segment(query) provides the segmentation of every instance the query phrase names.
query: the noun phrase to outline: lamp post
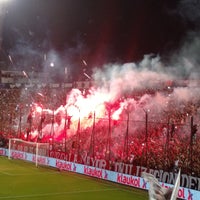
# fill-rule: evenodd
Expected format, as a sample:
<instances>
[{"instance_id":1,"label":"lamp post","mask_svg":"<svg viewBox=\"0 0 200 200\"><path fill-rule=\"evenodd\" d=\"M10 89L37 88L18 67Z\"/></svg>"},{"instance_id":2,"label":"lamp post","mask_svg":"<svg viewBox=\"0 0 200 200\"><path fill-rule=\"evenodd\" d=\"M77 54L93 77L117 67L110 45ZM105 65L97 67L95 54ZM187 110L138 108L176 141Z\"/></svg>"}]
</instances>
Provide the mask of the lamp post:
<instances>
[{"instance_id":1,"label":"lamp post","mask_svg":"<svg viewBox=\"0 0 200 200\"><path fill-rule=\"evenodd\" d=\"M27 119L28 127L27 132L27 136L26 140L29 140L30 139L30 135L32 131L33 117L33 112L32 108L31 108L28 115Z\"/></svg>"},{"instance_id":2,"label":"lamp post","mask_svg":"<svg viewBox=\"0 0 200 200\"><path fill-rule=\"evenodd\" d=\"M165 156L166 161L166 165L168 162L168 158L169 144L170 129L170 118L168 114L167 122L167 126L166 139L165 150L165 154L166 158Z\"/></svg>"},{"instance_id":3,"label":"lamp post","mask_svg":"<svg viewBox=\"0 0 200 200\"><path fill-rule=\"evenodd\" d=\"M19 119L18 132L18 136L21 140L21 133L22 135L21 131L21 127L22 115L22 109L20 105L19 107Z\"/></svg>"},{"instance_id":4,"label":"lamp post","mask_svg":"<svg viewBox=\"0 0 200 200\"><path fill-rule=\"evenodd\" d=\"M80 109L76 104L75 106L78 110L79 114L77 127L76 136L77 134L76 141L76 145L78 157L79 157L80 149L80 128L81 124L79 123L81 123L80 114Z\"/></svg>"},{"instance_id":5,"label":"lamp post","mask_svg":"<svg viewBox=\"0 0 200 200\"><path fill-rule=\"evenodd\" d=\"M91 136L90 147L90 151L93 157L94 157L94 151L95 141L94 137L95 133L95 127L96 123L95 125L96 121L95 123L96 116L96 112L94 110L93 115L93 124Z\"/></svg>"},{"instance_id":6,"label":"lamp post","mask_svg":"<svg viewBox=\"0 0 200 200\"><path fill-rule=\"evenodd\" d=\"M148 114L149 110L144 110L145 114L145 144L146 148L145 149L145 163L147 167L148 164Z\"/></svg>"},{"instance_id":7,"label":"lamp post","mask_svg":"<svg viewBox=\"0 0 200 200\"><path fill-rule=\"evenodd\" d=\"M197 129L197 124L194 124L194 119L192 115L191 118L191 122L190 127L191 125L190 129L191 127L190 140L190 148L189 152L190 160L190 170L192 174L193 164L193 146L195 143L196 135L198 128Z\"/></svg>"},{"instance_id":8,"label":"lamp post","mask_svg":"<svg viewBox=\"0 0 200 200\"><path fill-rule=\"evenodd\" d=\"M40 122L38 128L38 136L37 141L41 142L40 141L42 140L43 136L43 131L42 133L43 125L43 124L45 120L45 115L43 111L43 109L42 109L40 118Z\"/></svg>"},{"instance_id":9,"label":"lamp post","mask_svg":"<svg viewBox=\"0 0 200 200\"><path fill-rule=\"evenodd\" d=\"M51 123L51 130L50 134L52 141L52 148L54 151L54 116L55 118L54 113L54 109L53 111L51 121L52 125Z\"/></svg>"},{"instance_id":10,"label":"lamp post","mask_svg":"<svg viewBox=\"0 0 200 200\"><path fill-rule=\"evenodd\" d=\"M79 158L80 150L80 110L78 107L79 112L79 116L77 130L77 141L78 139L77 144L77 150L78 156Z\"/></svg>"},{"instance_id":11,"label":"lamp post","mask_svg":"<svg viewBox=\"0 0 200 200\"><path fill-rule=\"evenodd\" d=\"M65 158L66 160L67 146L67 133L69 128L70 130L71 119L72 115L71 117L68 113L68 107L69 106L65 107L65 115L64 130L64 141L65 145L64 143L65 148L64 146L65 150Z\"/></svg>"},{"instance_id":12,"label":"lamp post","mask_svg":"<svg viewBox=\"0 0 200 200\"><path fill-rule=\"evenodd\" d=\"M125 135L124 146L124 156L125 154L127 159L128 157L128 149L129 135L129 112L127 112L127 126Z\"/></svg>"},{"instance_id":13,"label":"lamp post","mask_svg":"<svg viewBox=\"0 0 200 200\"><path fill-rule=\"evenodd\" d=\"M64 129L65 145L65 160L66 158L66 154L67 148L66 144L67 140L66 137L67 139L67 116L68 118L67 114L67 110L66 108L65 116Z\"/></svg>"},{"instance_id":14,"label":"lamp post","mask_svg":"<svg viewBox=\"0 0 200 200\"><path fill-rule=\"evenodd\" d=\"M105 155L108 160L109 161L110 161L111 147L110 148L111 142L111 106L108 105L107 109L108 111L108 133L106 147L106 155Z\"/></svg>"}]
</instances>

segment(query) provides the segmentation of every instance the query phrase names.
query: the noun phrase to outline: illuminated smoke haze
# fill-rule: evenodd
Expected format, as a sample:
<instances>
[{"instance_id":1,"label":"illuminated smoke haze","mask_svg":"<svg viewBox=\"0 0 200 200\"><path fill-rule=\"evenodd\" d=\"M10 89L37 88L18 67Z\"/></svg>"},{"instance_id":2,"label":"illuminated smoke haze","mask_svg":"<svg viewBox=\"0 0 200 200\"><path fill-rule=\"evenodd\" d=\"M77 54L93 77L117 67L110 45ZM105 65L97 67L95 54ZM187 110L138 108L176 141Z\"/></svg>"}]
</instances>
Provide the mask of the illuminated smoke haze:
<instances>
[{"instance_id":1,"label":"illuminated smoke haze","mask_svg":"<svg viewBox=\"0 0 200 200\"><path fill-rule=\"evenodd\" d=\"M177 79L174 75L170 75L170 70L167 74L165 69L163 69L163 65L158 57L147 56L139 63L129 63L121 65L115 64L110 64L106 65L101 69L96 69L93 74L94 84L86 95L76 88L67 93L66 104L55 108L54 112L55 118L58 114L61 118L58 124L55 119L55 137L59 137L59 136L64 128L64 118L66 114L71 117L71 126L68 134L76 135L79 117L81 122L81 130L93 127L93 113L96 112L96 123L102 121L108 120L108 109L111 109L111 116L112 120L119 121L118 126L122 128L114 129L114 134L119 135L126 126L127 111L130 115L131 120L140 121L145 121L145 112L148 112L152 122L153 121L166 122L166 113L171 113L175 112L179 113L193 115L194 115L197 120L199 117L199 109L200 89L198 86L199 81ZM44 127L43 132L45 134L50 134L51 122ZM43 112L52 116L53 111L43 107ZM36 109L35 115L38 120L41 113L42 112ZM130 132L135 133L132 130L137 129L136 124L134 128L130 127ZM192 110L192 105L198 110ZM178 84L173 87L172 83Z\"/></svg>"},{"instance_id":2,"label":"illuminated smoke haze","mask_svg":"<svg viewBox=\"0 0 200 200\"><path fill-rule=\"evenodd\" d=\"M54 115L54 135L57 140L63 140L59 136L63 134L63 130L65 126L65 117L71 117L70 127L67 131L68 138L77 134L78 124L79 118L81 124L80 129L83 131L89 128L91 135L91 130L93 126L93 120L94 111L96 117L95 121L97 126L107 128L102 137L107 137L109 111L110 109L112 122L112 136L122 136L126 129L127 123L127 115L130 114L130 120L134 122L141 122L129 127L129 133L133 135L139 134L144 127L145 119L145 114L147 111L151 122L160 122L167 123L167 115L173 115L178 119L176 123L188 123L192 114L197 122L199 120L200 112L200 94L199 79L200 75L199 66L199 51L200 41L198 35L198 30L187 33L181 47L170 55L170 60L166 64L159 55L148 54L139 62L131 62L122 64L114 63L108 63L101 67L94 68L92 75L92 85L88 92L84 93L77 89L73 89L69 92L65 92L66 100L61 106L53 103L52 98L55 102L57 97L52 94L49 97L44 94L45 98L49 99L48 106L44 107L41 102L37 102L35 97L40 90L29 88L21 92L21 98L19 103L29 102L23 114L23 119L22 123L27 126L27 118L30 108L30 104L32 104L33 114L33 124L32 137L37 136L38 132L37 128L40 121L40 117L43 111L47 117L42 130L43 135L50 135L52 127L52 116ZM55 49L51 48L51 44L47 41L31 43L35 33L30 30L25 30L26 36L22 36L17 28L13 27L14 32L18 38L15 48L10 51L11 57L14 53L16 56L27 55L25 60L23 59L16 63L16 68L21 65L26 66L25 70L37 65L39 63L34 63L34 57L39 56L42 61L41 71L49 74L49 81L53 80L51 76L53 71L59 72L58 76L63 73L65 66L72 70L76 64L80 64L84 58L81 53L88 50L82 41L77 40L75 47L66 46L66 50L63 54L59 54ZM187 20L186 22L196 23L199 18L195 13L199 13L198 7L192 6L188 10L186 5L189 1L184 0L179 4L179 15ZM184 122L180 121L177 115L183 115ZM52 62L56 64L53 69L50 65ZM80 69L76 74L82 73ZM46 48L52 50L43 51ZM188 15L183 15L186 11ZM78 59L74 62L74 57ZM90 136L88 133L88 142Z\"/></svg>"}]
</instances>

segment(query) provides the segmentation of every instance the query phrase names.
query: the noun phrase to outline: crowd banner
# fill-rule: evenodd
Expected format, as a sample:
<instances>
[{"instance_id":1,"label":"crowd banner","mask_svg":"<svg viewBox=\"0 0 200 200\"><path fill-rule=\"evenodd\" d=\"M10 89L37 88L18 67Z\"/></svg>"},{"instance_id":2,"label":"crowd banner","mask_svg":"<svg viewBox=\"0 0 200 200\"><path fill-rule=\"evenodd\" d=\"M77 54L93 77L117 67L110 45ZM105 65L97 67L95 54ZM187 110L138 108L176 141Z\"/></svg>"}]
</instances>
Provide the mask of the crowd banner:
<instances>
[{"instance_id":1,"label":"crowd banner","mask_svg":"<svg viewBox=\"0 0 200 200\"><path fill-rule=\"evenodd\" d=\"M57 168L60 170L69 171L82 174L85 175L95 177L101 179L125 185L146 190L149 190L149 185L147 181L146 182L144 178L118 172L112 171L105 169L95 167L68 161L55 158L48 157L42 156L38 156L38 164L45 165L52 167ZM200 191L182 187L179 187L178 192L178 198L188 200L199 200L200 198ZM36 162L35 161L36 158L34 154L24 152L16 150L11 150L11 158L16 159L20 159L32 162ZM8 149L2 148L0 148L0 155L3 156L8 156ZM174 185L165 183L159 182L162 187L167 188L174 187Z\"/></svg>"},{"instance_id":2,"label":"crowd banner","mask_svg":"<svg viewBox=\"0 0 200 200\"><path fill-rule=\"evenodd\" d=\"M73 156L61 151L50 151L49 157L50 155L50 157L62 160L66 160L70 162L80 163L85 165L103 169L107 169L113 171L125 174L127 174L135 176L140 177L142 176L142 172L150 173L150 174L154 175L159 182L167 183L173 185L175 184L176 178L176 173L175 173L171 171L165 171L161 169L155 169L147 168L143 166L140 166L128 163L118 162L116 161L108 162L104 159L92 158L94 157L86 156L82 156L80 161L77 160L77 156L73 154ZM182 187L200 191L200 179L199 177L195 177L187 174L181 173L181 182L180 186Z\"/></svg>"}]
</instances>

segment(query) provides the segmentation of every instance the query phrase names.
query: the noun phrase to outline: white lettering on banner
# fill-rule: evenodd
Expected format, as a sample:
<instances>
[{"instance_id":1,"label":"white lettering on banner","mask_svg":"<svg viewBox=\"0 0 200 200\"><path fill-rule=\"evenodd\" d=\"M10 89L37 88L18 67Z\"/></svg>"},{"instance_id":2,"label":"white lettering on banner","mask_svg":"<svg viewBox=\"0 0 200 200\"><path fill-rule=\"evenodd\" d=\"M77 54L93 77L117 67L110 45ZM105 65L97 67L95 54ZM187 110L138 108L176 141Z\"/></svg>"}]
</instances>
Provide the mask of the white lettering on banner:
<instances>
[{"instance_id":1,"label":"white lettering on banner","mask_svg":"<svg viewBox=\"0 0 200 200\"><path fill-rule=\"evenodd\" d=\"M140 174L143 172L147 172L147 168L142 166L140 167L141 169L141 173Z\"/></svg>"},{"instance_id":2,"label":"white lettering on banner","mask_svg":"<svg viewBox=\"0 0 200 200\"><path fill-rule=\"evenodd\" d=\"M147 172L152 174L159 180L157 181L164 182L170 184L174 184L176 179L177 174L176 174L172 172L166 172L162 170L157 170L149 169L149 170L145 167L137 166L136 169L136 176L140 176L141 172ZM196 190L200 190L200 178L189 176L185 174L182 174L181 177L181 186L184 187L191 188Z\"/></svg>"},{"instance_id":3,"label":"white lettering on banner","mask_svg":"<svg viewBox=\"0 0 200 200\"><path fill-rule=\"evenodd\" d=\"M198 181L198 189L196 189L200 191L200 178L196 178L198 179L197 183Z\"/></svg>"},{"instance_id":4,"label":"white lettering on banner","mask_svg":"<svg viewBox=\"0 0 200 200\"><path fill-rule=\"evenodd\" d=\"M162 170L157 170L155 171L159 173L154 174L156 175L155 178L156 176L161 183L162 181L162 179L164 171Z\"/></svg>"},{"instance_id":5,"label":"white lettering on banner","mask_svg":"<svg viewBox=\"0 0 200 200\"><path fill-rule=\"evenodd\" d=\"M172 172L166 172L162 170L157 170L149 169L145 167L140 166L136 166L136 170L134 174L133 170L133 166L129 166L126 164L124 164L116 162L115 165L115 171L121 173L130 174L138 176L141 176L142 171L143 172L147 172L153 174L158 180L158 181L167 183L172 184L174 184L176 179L177 174L176 174ZM189 176L185 174L182 174L181 177L182 183L181 181L181 186L198 190L200 190L200 178ZM127 170L128 169L130 170Z\"/></svg>"},{"instance_id":6,"label":"white lettering on banner","mask_svg":"<svg viewBox=\"0 0 200 200\"><path fill-rule=\"evenodd\" d=\"M163 178L161 179L167 180L167 183L172 184L174 184L176 179L175 174L171 172L164 172L163 174Z\"/></svg>"},{"instance_id":7,"label":"white lettering on banner","mask_svg":"<svg viewBox=\"0 0 200 200\"><path fill-rule=\"evenodd\" d=\"M55 152L55 154L56 158L60 158L60 156L61 152Z\"/></svg>"},{"instance_id":8,"label":"white lettering on banner","mask_svg":"<svg viewBox=\"0 0 200 200\"><path fill-rule=\"evenodd\" d=\"M64 152L52 151L50 151L49 153L50 157L55 158L62 160L67 160L67 156L68 157Z\"/></svg>"},{"instance_id":9,"label":"white lettering on banner","mask_svg":"<svg viewBox=\"0 0 200 200\"><path fill-rule=\"evenodd\" d=\"M120 183L127 185L133 186L135 187L139 187L140 189L140 177L135 178L132 176L128 176L123 174L119 174L118 172L117 177L117 182Z\"/></svg>"},{"instance_id":10,"label":"white lettering on banner","mask_svg":"<svg viewBox=\"0 0 200 200\"><path fill-rule=\"evenodd\" d=\"M90 156L86 157L86 165L90 165L90 157L88 157Z\"/></svg>"},{"instance_id":11,"label":"white lettering on banner","mask_svg":"<svg viewBox=\"0 0 200 200\"><path fill-rule=\"evenodd\" d=\"M162 170L153 169L149 169L145 167L139 166L135 166L131 164L128 164L120 162L115 162L111 164L115 167L113 169L115 172L122 173L135 176L140 177L142 172L145 172L153 174L158 180L160 182L162 182L170 184L175 184L176 174L171 172L167 172ZM96 168L105 169L109 169L108 166L108 162L105 161L107 160L101 159L96 159L92 157L86 155L82 155L82 160L84 164L84 165L91 166ZM181 174L181 185L182 187L186 187L191 189L200 190L200 178L194 177L189 176L185 174ZM54 151L50 152L50 157L55 157L53 158L61 159L61 156L62 152L53 152ZM75 155L70 154L67 156L66 154L66 160L74 162L78 161Z\"/></svg>"},{"instance_id":12,"label":"white lettering on banner","mask_svg":"<svg viewBox=\"0 0 200 200\"><path fill-rule=\"evenodd\" d=\"M106 161L104 160L99 160L100 165L98 166L101 167L99 168L106 169Z\"/></svg>"},{"instance_id":13,"label":"white lettering on banner","mask_svg":"<svg viewBox=\"0 0 200 200\"><path fill-rule=\"evenodd\" d=\"M185 187L189 187L189 179L187 175L186 174L182 174L181 179L182 177L182 185L185 185Z\"/></svg>"},{"instance_id":14,"label":"white lettering on banner","mask_svg":"<svg viewBox=\"0 0 200 200\"><path fill-rule=\"evenodd\" d=\"M198 186L198 182L196 178L192 176L189 176L189 188L196 188Z\"/></svg>"},{"instance_id":15,"label":"white lettering on banner","mask_svg":"<svg viewBox=\"0 0 200 200\"><path fill-rule=\"evenodd\" d=\"M140 166L136 166L136 176L139 176L140 174Z\"/></svg>"},{"instance_id":16,"label":"white lettering on banner","mask_svg":"<svg viewBox=\"0 0 200 200\"><path fill-rule=\"evenodd\" d=\"M63 168L67 169L71 169L75 172L82 174L93 176L93 175L101 179L106 179L113 182L129 185L134 187L138 187L142 189L148 189L148 186L144 179L139 177L125 174L119 173L113 171L107 170L86 166L82 164L78 164L76 163L59 160L49 157L45 157L46 159L47 165L54 167L59 166L63 167L63 163L67 163L69 165ZM178 192L178 196L180 199L191 200L199 200L200 198L200 191L195 190L182 187L180 187ZM23 152L13 151L12 149L11 154L16 158L21 158L25 160L32 161L33 159L31 158L35 155L25 155L27 154ZM194 177L190 178L190 183L191 184L187 183L193 187L195 183L199 183L200 182L200 178L196 179L197 178ZM139 174L141 170L141 166L133 166L135 171ZM162 183L160 184L164 187L173 187L173 184ZM161 170L155 170L154 173L158 175L162 174L163 176L164 172ZM184 176L186 177L185 182L189 181L189 176ZM5 151L5 155L8 155L8 149L4 149ZM145 170L145 168L142 169ZM0 150L1 152L1 147ZM196 181L198 182L193 182Z\"/></svg>"},{"instance_id":17,"label":"white lettering on banner","mask_svg":"<svg viewBox=\"0 0 200 200\"><path fill-rule=\"evenodd\" d=\"M92 166L97 168L106 169L106 161L103 159L96 159L92 157L86 156L82 156L83 161L85 165L87 165Z\"/></svg>"},{"instance_id":18,"label":"white lettering on banner","mask_svg":"<svg viewBox=\"0 0 200 200\"><path fill-rule=\"evenodd\" d=\"M103 179L102 170L103 169L98 169L94 168L94 169L90 167L86 166L84 166L84 174L95 177Z\"/></svg>"},{"instance_id":19,"label":"white lettering on banner","mask_svg":"<svg viewBox=\"0 0 200 200\"><path fill-rule=\"evenodd\" d=\"M132 172L133 165L129 164L121 163L122 162L118 163L120 162L115 162L115 171L122 173L124 172L126 174L131 174Z\"/></svg>"}]
</instances>

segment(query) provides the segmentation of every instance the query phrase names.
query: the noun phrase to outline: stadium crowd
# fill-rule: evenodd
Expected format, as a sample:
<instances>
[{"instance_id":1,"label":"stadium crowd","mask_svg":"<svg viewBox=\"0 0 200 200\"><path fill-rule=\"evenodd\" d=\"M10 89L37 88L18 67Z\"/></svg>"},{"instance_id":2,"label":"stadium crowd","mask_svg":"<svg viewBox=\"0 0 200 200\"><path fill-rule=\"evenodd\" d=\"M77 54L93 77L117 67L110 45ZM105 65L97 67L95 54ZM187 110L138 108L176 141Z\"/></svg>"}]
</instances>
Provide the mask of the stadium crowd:
<instances>
[{"instance_id":1,"label":"stadium crowd","mask_svg":"<svg viewBox=\"0 0 200 200\"><path fill-rule=\"evenodd\" d=\"M175 106L171 106L171 110L166 113L162 113L162 120L156 121L152 118L147 121L145 117L140 121L129 120L129 125L127 125L127 119L123 120L113 121L109 125L109 120L105 119L99 120L94 126L84 129L80 126L75 133L65 137L66 131L70 131L70 127L61 134L60 137L65 139L65 141L59 139L54 141L54 149L61 151L74 153L76 152L81 155L86 154L98 158L144 166L154 169L160 169L170 171L174 169L175 163L178 163L184 173L200 177L200 161L199 157L200 149L199 150L200 140L198 134L198 129L194 130L191 127L191 120L187 120L194 109L189 103L184 108L184 113L177 110ZM25 135L27 128L27 116L29 112L31 104L35 102L40 102L45 108L54 109L66 103L66 89L59 88L59 89L45 88L40 89L27 88L15 89L0 89L0 147L7 147L8 143L8 138L12 137L21 138ZM41 142L49 142L49 137L43 137Z\"/></svg>"}]
</instances>

